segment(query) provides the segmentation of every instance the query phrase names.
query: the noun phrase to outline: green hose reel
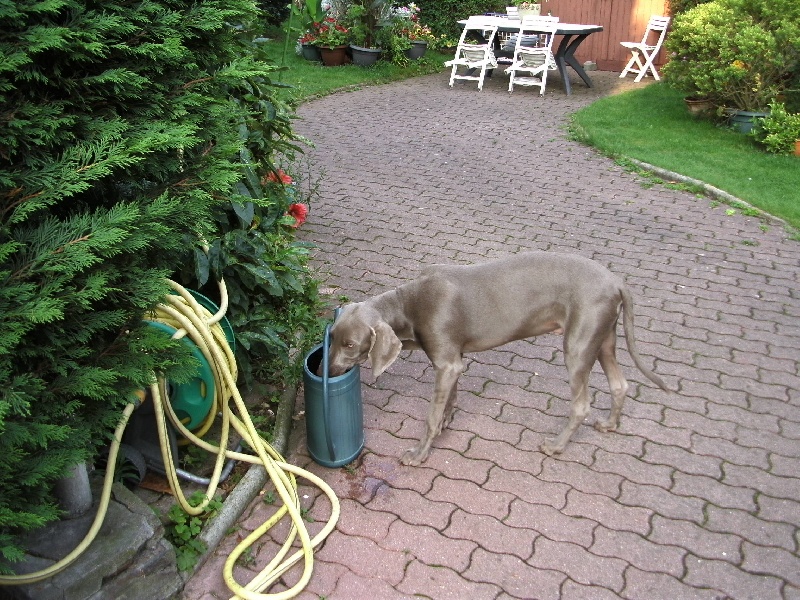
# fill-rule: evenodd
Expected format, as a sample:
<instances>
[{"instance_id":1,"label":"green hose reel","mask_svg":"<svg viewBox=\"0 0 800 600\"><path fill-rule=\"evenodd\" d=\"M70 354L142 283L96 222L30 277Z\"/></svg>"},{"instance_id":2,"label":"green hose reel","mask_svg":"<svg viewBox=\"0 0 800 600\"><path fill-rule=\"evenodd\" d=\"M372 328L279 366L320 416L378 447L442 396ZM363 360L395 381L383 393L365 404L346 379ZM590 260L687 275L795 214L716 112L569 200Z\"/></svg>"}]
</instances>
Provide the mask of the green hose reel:
<instances>
[{"instance_id":1,"label":"green hose reel","mask_svg":"<svg viewBox=\"0 0 800 600\"><path fill-rule=\"evenodd\" d=\"M178 418L188 430L194 430L202 425L214 405L215 395L215 382L212 369L208 361L198 346L189 337L183 337L180 341L190 350L199 363L199 367L193 378L189 382L178 384L168 381L170 403ZM199 293L189 290L196 301L213 315L220 309L213 302ZM220 325L232 350L235 350L235 341L233 329L227 317L223 316ZM156 321L145 320L147 324L163 332L172 337L178 329L166 324Z\"/></svg>"}]
</instances>

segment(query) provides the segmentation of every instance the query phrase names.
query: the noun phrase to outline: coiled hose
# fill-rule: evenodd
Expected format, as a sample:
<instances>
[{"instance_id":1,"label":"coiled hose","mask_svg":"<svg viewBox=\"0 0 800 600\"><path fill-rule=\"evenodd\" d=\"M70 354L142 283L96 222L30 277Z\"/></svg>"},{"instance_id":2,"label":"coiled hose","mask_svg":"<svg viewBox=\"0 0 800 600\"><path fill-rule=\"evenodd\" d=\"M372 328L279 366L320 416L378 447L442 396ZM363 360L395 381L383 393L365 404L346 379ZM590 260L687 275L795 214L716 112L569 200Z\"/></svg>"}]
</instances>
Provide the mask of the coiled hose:
<instances>
[{"instance_id":1,"label":"coiled hose","mask_svg":"<svg viewBox=\"0 0 800 600\"><path fill-rule=\"evenodd\" d=\"M213 316L185 288L174 282L168 281L176 294L167 295L166 302L157 307L154 318L175 328L174 340L187 335L198 347L212 368L215 385L215 404L196 434L188 430L174 413L168 397L166 381L160 376L151 387L162 454L170 488L184 511L193 515L202 513L215 494L226 457L262 465L266 470L283 503L278 511L237 546L225 562L223 573L225 583L235 594L233 598L282 600L296 596L306 587L313 570L313 549L327 537L336 525L340 511L338 499L332 489L316 475L286 462L272 446L258 434L236 386L236 365L233 353L219 324L227 309L227 292L224 281L220 281L221 307ZM203 501L199 506L190 506L183 492L174 466L167 431L167 418L187 440L218 456ZM0 585L18 585L34 583L61 572L83 552L97 535L106 513L113 483L113 469L124 429L135 404L128 404L115 432L109 455L107 471L98 512L87 536L68 556L45 570L24 575L0 576ZM245 586L238 584L233 577L233 566L239 557L288 513L292 525L281 548L267 566ZM331 514L325 526L314 538L310 538L302 520L295 476L300 476L318 487L328 498L331 505ZM305 560L303 571L297 583L287 590L273 594L261 594L301 559ZM255 452L257 456L226 450L231 426ZM198 437L207 431L217 412L222 416L219 446L212 445ZM293 545L299 535L301 548L290 555Z\"/></svg>"}]
</instances>

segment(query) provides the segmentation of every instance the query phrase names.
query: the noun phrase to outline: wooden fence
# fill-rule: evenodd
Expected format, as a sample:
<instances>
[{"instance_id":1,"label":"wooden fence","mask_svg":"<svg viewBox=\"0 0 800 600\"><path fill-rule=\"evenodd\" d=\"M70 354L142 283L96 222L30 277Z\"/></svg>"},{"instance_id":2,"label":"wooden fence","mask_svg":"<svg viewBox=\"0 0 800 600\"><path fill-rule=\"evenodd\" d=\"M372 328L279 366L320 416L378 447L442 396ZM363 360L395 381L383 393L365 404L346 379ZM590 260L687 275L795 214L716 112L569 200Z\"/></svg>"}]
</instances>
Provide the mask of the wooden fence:
<instances>
[{"instance_id":1,"label":"wooden fence","mask_svg":"<svg viewBox=\"0 0 800 600\"><path fill-rule=\"evenodd\" d=\"M619 44L623 41L640 41L644 33L648 21L651 15L669 15L668 2L664 0L550 0L542 3L542 14L551 13L559 18L561 22L603 25L604 30L600 33L590 35L576 52L576 57L582 63L588 60L596 62L599 70L621 71L630 57L630 52ZM662 48L655 62L658 66L666 61L666 54Z\"/></svg>"}]
</instances>

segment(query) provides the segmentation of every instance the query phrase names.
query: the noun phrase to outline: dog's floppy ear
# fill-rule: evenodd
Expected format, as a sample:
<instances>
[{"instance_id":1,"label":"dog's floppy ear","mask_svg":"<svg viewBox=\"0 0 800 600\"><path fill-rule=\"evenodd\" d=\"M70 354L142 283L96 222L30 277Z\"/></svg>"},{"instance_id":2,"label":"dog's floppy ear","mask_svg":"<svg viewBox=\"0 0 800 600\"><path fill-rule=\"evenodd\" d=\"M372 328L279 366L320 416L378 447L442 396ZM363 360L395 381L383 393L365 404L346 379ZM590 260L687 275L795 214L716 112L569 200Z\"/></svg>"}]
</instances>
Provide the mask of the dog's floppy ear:
<instances>
[{"instance_id":1,"label":"dog's floppy ear","mask_svg":"<svg viewBox=\"0 0 800 600\"><path fill-rule=\"evenodd\" d=\"M392 329L386 322L381 321L376 324L375 328L371 328L372 343L368 354L372 367L374 376L377 378L385 369L395 361L401 350L402 346L401 342Z\"/></svg>"}]
</instances>

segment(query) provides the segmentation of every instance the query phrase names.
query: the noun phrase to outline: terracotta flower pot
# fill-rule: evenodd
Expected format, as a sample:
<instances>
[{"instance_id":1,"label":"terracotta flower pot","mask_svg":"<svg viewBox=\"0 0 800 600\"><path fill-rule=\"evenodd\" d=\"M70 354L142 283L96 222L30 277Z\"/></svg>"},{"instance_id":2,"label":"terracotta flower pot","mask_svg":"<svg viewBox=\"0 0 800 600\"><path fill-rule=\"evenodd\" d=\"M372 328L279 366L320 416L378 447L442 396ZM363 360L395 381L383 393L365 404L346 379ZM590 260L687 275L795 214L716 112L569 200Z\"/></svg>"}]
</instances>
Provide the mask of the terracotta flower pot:
<instances>
[{"instance_id":1,"label":"terracotta flower pot","mask_svg":"<svg viewBox=\"0 0 800 600\"><path fill-rule=\"evenodd\" d=\"M795 142L794 155L800 157L800 139L796 139Z\"/></svg>"},{"instance_id":2,"label":"terracotta flower pot","mask_svg":"<svg viewBox=\"0 0 800 600\"><path fill-rule=\"evenodd\" d=\"M695 97L689 96L683 99L689 111L692 115L699 116L709 113L713 110L713 104L711 100L707 98Z\"/></svg>"},{"instance_id":3,"label":"terracotta flower pot","mask_svg":"<svg viewBox=\"0 0 800 600\"><path fill-rule=\"evenodd\" d=\"M347 58L346 49L347 51L347 46L343 45L331 48L320 47L321 58L324 66L339 66L344 64Z\"/></svg>"}]
</instances>

